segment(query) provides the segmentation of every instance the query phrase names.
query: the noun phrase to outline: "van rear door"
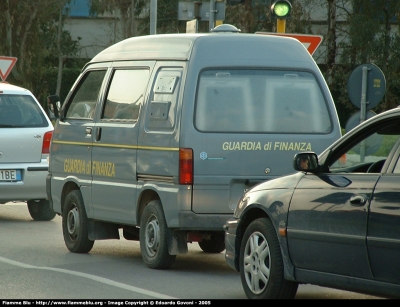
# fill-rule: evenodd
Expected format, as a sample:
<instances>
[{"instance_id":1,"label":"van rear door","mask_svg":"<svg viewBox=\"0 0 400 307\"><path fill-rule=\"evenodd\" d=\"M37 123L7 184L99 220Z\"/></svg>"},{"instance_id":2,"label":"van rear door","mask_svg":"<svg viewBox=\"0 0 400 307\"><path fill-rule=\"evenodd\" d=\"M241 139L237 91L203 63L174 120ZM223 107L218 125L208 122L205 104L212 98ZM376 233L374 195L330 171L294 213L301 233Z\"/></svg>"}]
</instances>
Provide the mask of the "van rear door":
<instances>
[{"instance_id":1,"label":"van rear door","mask_svg":"<svg viewBox=\"0 0 400 307\"><path fill-rule=\"evenodd\" d=\"M191 147L194 151L194 181L192 210L197 213L231 213L244 191L258 182L293 172L292 162L295 153L301 151L314 151L319 153L340 136L340 132L335 122L334 111L328 102L329 97L325 97L316 77L310 72L289 70L223 68L205 70L200 73L196 97L193 134L185 137L184 147Z\"/></svg>"}]
</instances>

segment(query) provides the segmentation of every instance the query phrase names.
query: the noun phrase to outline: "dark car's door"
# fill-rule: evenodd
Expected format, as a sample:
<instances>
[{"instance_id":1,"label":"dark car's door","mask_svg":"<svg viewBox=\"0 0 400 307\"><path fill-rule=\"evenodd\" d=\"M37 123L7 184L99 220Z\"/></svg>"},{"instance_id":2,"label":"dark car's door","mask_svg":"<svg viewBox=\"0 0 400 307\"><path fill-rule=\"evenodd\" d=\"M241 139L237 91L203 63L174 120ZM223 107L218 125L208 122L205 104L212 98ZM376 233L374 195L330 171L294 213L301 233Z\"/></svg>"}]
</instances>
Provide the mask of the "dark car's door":
<instances>
[{"instance_id":1,"label":"dark car's door","mask_svg":"<svg viewBox=\"0 0 400 307\"><path fill-rule=\"evenodd\" d=\"M380 126L377 123L376 127L362 133L356 134L352 138L343 140L342 144L335 147L323 167L326 171L317 175L308 173L303 177L296 188L289 208L288 225L288 244L290 255L294 265L299 268L363 278L374 279L370 266L367 245L367 228L370 200L376 184L380 179L382 166L399 136L371 133L378 130ZM379 162L376 167L369 168L373 162ZM345 161L338 158L345 154ZM387 168L387 162L383 169Z\"/></svg>"},{"instance_id":2,"label":"dark car's door","mask_svg":"<svg viewBox=\"0 0 400 307\"><path fill-rule=\"evenodd\" d=\"M300 182L294 193L290 207L288 222L288 239L290 255L295 266L301 268L338 274L342 274L365 278L373 278L369 267L366 243L366 226L367 222L369 198L380 175L376 174L351 174L340 173L317 176L308 173Z\"/></svg>"},{"instance_id":3,"label":"dark car's door","mask_svg":"<svg viewBox=\"0 0 400 307\"><path fill-rule=\"evenodd\" d=\"M397 150L392 161L389 166L387 173L382 176L377 185L371 202L368 222L367 239L367 245L369 258L372 272L376 280L400 284L400 156L399 142L396 146Z\"/></svg>"}]
</instances>

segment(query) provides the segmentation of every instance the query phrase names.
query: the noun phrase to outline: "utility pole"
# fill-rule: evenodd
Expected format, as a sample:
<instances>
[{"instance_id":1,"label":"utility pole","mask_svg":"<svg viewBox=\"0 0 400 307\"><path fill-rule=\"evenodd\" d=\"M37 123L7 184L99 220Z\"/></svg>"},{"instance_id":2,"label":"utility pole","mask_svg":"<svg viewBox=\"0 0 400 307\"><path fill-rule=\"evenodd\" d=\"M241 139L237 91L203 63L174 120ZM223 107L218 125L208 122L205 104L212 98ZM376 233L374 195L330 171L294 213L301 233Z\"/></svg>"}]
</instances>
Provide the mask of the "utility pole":
<instances>
[{"instance_id":1,"label":"utility pole","mask_svg":"<svg viewBox=\"0 0 400 307\"><path fill-rule=\"evenodd\" d=\"M157 22L157 0L150 0L150 35L156 34Z\"/></svg>"},{"instance_id":2,"label":"utility pole","mask_svg":"<svg viewBox=\"0 0 400 307\"><path fill-rule=\"evenodd\" d=\"M209 31L211 31L215 26L215 12L216 14L215 5L215 0L210 0L210 6L209 27Z\"/></svg>"}]
</instances>

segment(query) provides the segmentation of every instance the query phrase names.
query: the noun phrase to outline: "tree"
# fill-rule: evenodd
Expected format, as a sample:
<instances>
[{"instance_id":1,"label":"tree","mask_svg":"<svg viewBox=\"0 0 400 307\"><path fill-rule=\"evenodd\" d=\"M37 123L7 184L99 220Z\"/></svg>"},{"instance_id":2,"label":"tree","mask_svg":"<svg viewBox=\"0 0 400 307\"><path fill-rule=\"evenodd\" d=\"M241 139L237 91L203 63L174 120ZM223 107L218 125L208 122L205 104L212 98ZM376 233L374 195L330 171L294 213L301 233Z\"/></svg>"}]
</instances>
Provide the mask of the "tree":
<instances>
[{"instance_id":1,"label":"tree","mask_svg":"<svg viewBox=\"0 0 400 307\"><path fill-rule=\"evenodd\" d=\"M143 13L145 15L146 5L147 1L143 0L91 0L90 5L90 10L92 14L110 14L116 18L114 23L117 23L119 18L120 18L122 24L123 34L123 38L126 38L140 35L141 33L140 29L144 26L141 21Z\"/></svg>"},{"instance_id":2,"label":"tree","mask_svg":"<svg viewBox=\"0 0 400 307\"><path fill-rule=\"evenodd\" d=\"M398 26L397 18L400 12L400 1L386 0L375 0L371 1L353 0L351 2L352 11L348 11L346 31L347 37L340 45L340 64L348 69L347 79L354 68L365 63L373 63L380 67L386 77L387 84L384 102L379 104L375 109L376 113L382 111L395 107L400 104L400 98L398 94L400 91L397 80L399 77L399 70L400 66L398 61L399 39L399 35L398 31L392 31L392 25ZM346 100L342 96L348 92L344 91L338 102L342 103Z\"/></svg>"},{"instance_id":3,"label":"tree","mask_svg":"<svg viewBox=\"0 0 400 307\"><path fill-rule=\"evenodd\" d=\"M328 26L327 35L327 58L326 56L327 72L325 77L329 85L332 86L332 75L334 74L333 70L335 67L337 51L337 46L336 41L337 37L336 32L336 0L327 0L328 8L328 17L327 22Z\"/></svg>"},{"instance_id":4,"label":"tree","mask_svg":"<svg viewBox=\"0 0 400 307\"><path fill-rule=\"evenodd\" d=\"M10 56L17 57L18 60L9 77L8 81L27 88L31 90L39 100L43 103L48 92L48 85L46 81L49 71L54 65L54 59L57 59L60 51L65 55L73 56L76 52L77 48L77 42L73 42L70 37L68 32L62 31L60 44L58 50L56 43L58 18L60 9L67 0L20 0L16 1L2 0L0 3L0 34L7 39L0 42L0 54Z\"/></svg>"}]
</instances>

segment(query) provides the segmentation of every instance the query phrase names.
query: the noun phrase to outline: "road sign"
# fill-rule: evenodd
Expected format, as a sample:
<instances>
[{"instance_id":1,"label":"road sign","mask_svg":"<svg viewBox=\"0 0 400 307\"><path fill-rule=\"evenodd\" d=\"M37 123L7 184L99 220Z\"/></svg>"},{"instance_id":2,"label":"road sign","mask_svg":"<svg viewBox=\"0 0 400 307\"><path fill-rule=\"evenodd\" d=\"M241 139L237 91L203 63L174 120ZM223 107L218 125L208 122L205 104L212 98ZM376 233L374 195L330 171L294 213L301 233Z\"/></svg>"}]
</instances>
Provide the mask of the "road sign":
<instances>
[{"instance_id":1,"label":"road sign","mask_svg":"<svg viewBox=\"0 0 400 307\"><path fill-rule=\"evenodd\" d=\"M382 71L379 67L374 64L363 64L355 68L351 74L349 78L347 83L348 95L351 101L356 107L361 108L361 101L364 96L365 98L366 110L372 109L379 104L382 100L385 94L386 90L386 82L385 77ZM363 74L365 68L366 72L365 88L363 88ZM362 93L364 89L365 93Z\"/></svg>"},{"instance_id":2,"label":"road sign","mask_svg":"<svg viewBox=\"0 0 400 307\"><path fill-rule=\"evenodd\" d=\"M357 126L361 123L361 119L360 121L361 116L360 111L358 111L351 116L350 116L346 123L345 128L346 133ZM366 113L365 118L365 120L369 119L375 116L377 114L369 109Z\"/></svg>"},{"instance_id":3,"label":"road sign","mask_svg":"<svg viewBox=\"0 0 400 307\"><path fill-rule=\"evenodd\" d=\"M194 20L187 21L186 24L186 33L198 33L198 20L196 19L192 19Z\"/></svg>"},{"instance_id":4,"label":"road sign","mask_svg":"<svg viewBox=\"0 0 400 307\"><path fill-rule=\"evenodd\" d=\"M307 49L311 55L312 55L322 42L323 38L321 35L313 35L303 34L285 33L265 32L256 32L256 34L273 35L283 36L295 38L301 42Z\"/></svg>"},{"instance_id":5,"label":"road sign","mask_svg":"<svg viewBox=\"0 0 400 307\"><path fill-rule=\"evenodd\" d=\"M10 57L0 56L0 76L2 80L4 82L11 71L15 64L17 60L18 59L14 57Z\"/></svg>"},{"instance_id":6,"label":"road sign","mask_svg":"<svg viewBox=\"0 0 400 307\"><path fill-rule=\"evenodd\" d=\"M178 1L178 20L191 20L195 18L200 17L201 21L206 21L210 20L210 2L201 2L197 5L199 5L198 12L199 16L194 16L196 15L195 10L195 3L187 1ZM215 1L214 20L225 20L225 2L221 1Z\"/></svg>"}]
</instances>

